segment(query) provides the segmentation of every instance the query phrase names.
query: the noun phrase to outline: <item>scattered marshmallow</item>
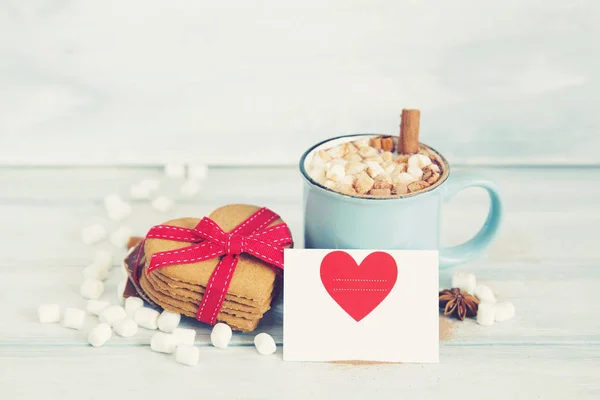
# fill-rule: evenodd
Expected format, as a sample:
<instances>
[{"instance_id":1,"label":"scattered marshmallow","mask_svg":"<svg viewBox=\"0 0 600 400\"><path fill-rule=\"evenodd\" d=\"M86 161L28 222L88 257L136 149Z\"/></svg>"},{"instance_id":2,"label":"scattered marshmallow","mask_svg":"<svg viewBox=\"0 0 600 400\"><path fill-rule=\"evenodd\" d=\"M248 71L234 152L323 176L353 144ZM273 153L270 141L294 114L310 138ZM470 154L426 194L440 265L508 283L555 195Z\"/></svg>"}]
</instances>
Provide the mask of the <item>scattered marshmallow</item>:
<instances>
[{"instance_id":1,"label":"scattered marshmallow","mask_svg":"<svg viewBox=\"0 0 600 400\"><path fill-rule=\"evenodd\" d=\"M60 307L56 304L42 304L38 309L38 317L40 323L55 323L60 321Z\"/></svg>"},{"instance_id":2,"label":"scattered marshmallow","mask_svg":"<svg viewBox=\"0 0 600 400\"><path fill-rule=\"evenodd\" d=\"M161 212L166 212L170 211L173 206L173 201L170 199L164 196L159 196L152 202L152 206L157 210Z\"/></svg>"},{"instance_id":3,"label":"scattered marshmallow","mask_svg":"<svg viewBox=\"0 0 600 400\"><path fill-rule=\"evenodd\" d=\"M99 316L109 305L110 304L106 301L96 300L88 300L87 304L86 309L91 314Z\"/></svg>"},{"instance_id":4,"label":"scattered marshmallow","mask_svg":"<svg viewBox=\"0 0 600 400\"><path fill-rule=\"evenodd\" d=\"M109 269L112 267L113 257L111 253L107 251L104 250L100 250L96 252L94 259L93 264L101 266L107 269Z\"/></svg>"},{"instance_id":5,"label":"scattered marshmallow","mask_svg":"<svg viewBox=\"0 0 600 400\"><path fill-rule=\"evenodd\" d=\"M101 296L104 291L104 285L102 281L95 279L86 279L83 283L81 287L80 292L81 296L87 299L97 299Z\"/></svg>"},{"instance_id":6,"label":"scattered marshmallow","mask_svg":"<svg viewBox=\"0 0 600 400\"><path fill-rule=\"evenodd\" d=\"M99 347L103 345L111 338L112 334L112 329L107 323L101 323L94 327L88 336L88 342L94 347Z\"/></svg>"},{"instance_id":7,"label":"scattered marshmallow","mask_svg":"<svg viewBox=\"0 0 600 400\"><path fill-rule=\"evenodd\" d=\"M113 207L116 207L120 205L124 201L116 194L108 194L104 199L104 205L107 210Z\"/></svg>"},{"instance_id":8,"label":"scattered marshmallow","mask_svg":"<svg viewBox=\"0 0 600 400\"><path fill-rule=\"evenodd\" d=\"M132 199L140 200L149 198L149 197L151 193L151 189L141 184L136 184L138 185L133 185L130 189L130 194Z\"/></svg>"},{"instance_id":9,"label":"scattered marshmallow","mask_svg":"<svg viewBox=\"0 0 600 400\"><path fill-rule=\"evenodd\" d=\"M122 248L126 246L129 239L132 235L132 231L129 227L121 226L115 231L111 234L109 239L112 244L117 247Z\"/></svg>"},{"instance_id":10,"label":"scattered marshmallow","mask_svg":"<svg viewBox=\"0 0 600 400\"><path fill-rule=\"evenodd\" d=\"M496 303L496 299L494 294L490 288L486 285L480 284L475 287L474 291L474 295L482 302Z\"/></svg>"},{"instance_id":11,"label":"scattered marshmallow","mask_svg":"<svg viewBox=\"0 0 600 400\"><path fill-rule=\"evenodd\" d=\"M191 197L195 195L200 191L201 187L197 180L195 180L189 179L191 180L186 180L182 185L180 189L180 193L185 196L187 197Z\"/></svg>"},{"instance_id":12,"label":"scattered marshmallow","mask_svg":"<svg viewBox=\"0 0 600 400\"><path fill-rule=\"evenodd\" d=\"M158 318L157 323L159 329L164 332L171 333L179 325L181 318L181 314L168 311L169 310L164 310Z\"/></svg>"},{"instance_id":13,"label":"scattered marshmallow","mask_svg":"<svg viewBox=\"0 0 600 400\"><path fill-rule=\"evenodd\" d=\"M105 323L111 326L121 319L126 319L127 315L123 307L116 305L112 305L103 310L99 315L100 322Z\"/></svg>"},{"instance_id":14,"label":"scattered marshmallow","mask_svg":"<svg viewBox=\"0 0 600 400\"><path fill-rule=\"evenodd\" d=\"M66 308L64 312L62 323L64 327L80 330L83 328L85 320L85 311L75 308Z\"/></svg>"},{"instance_id":15,"label":"scattered marshmallow","mask_svg":"<svg viewBox=\"0 0 600 400\"><path fill-rule=\"evenodd\" d=\"M144 306L144 302L141 298L132 296L125 299L125 310L128 316L133 317L135 313L136 310Z\"/></svg>"},{"instance_id":16,"label":"scattered marshmallow","mask_svg":"<svg viewBox=\"0 0 600 400\"><path fill-rule=\"evenodd\" d=\"M118 195L113 194L107 196L104 201L105 208L110 219L117 221L119 221L130 215L132 210L131 205L122 200Z\"/></svg>"},{"instance_id":17,"label":"scattered marshmallow","mask_svg":"<svg viewBox=\"0 0 600 400\"><path fill-rule=\"evenodd\" d=\"M142 307L137 309L134 313L134 321L139 325L145 328L150 330L154 330L158 329L158 322L159 312L150 308Z\"/></svg>"},{"instance_id":18,"label":"scattered marshmallow","mask_svg":"<svg viewBox=\"0 0 600 400\"><path fill-rule=\"evenodd\" d=\"M188 345L177 345L175 352L175 357L177 362L187 365L192 366L196 366L199 360L199 350L197 347Z\"/></svg>"},{"instance_id":19,"label":"scattered marshmallow","mask_svg":"<svg viewBox=\"0 0 600 400\"><path fill-rule=\"evenodd\" d=\"M271 335L265 333L261 333L256 335L254 339L254 343L257 350L260 354L265 355L269 355L275 353L276 349L276 345L274 340Z\"/></svg>"},{"instance_id":20,"label":"scattered marshmallow","mask_svg":"<svg viewBox=\"0 0 600 400\"><path fill-rule=\"evenodd\" d=\"M489 303L483 302L478 305L477 316L476 320L478 324L486 326L493 325L495 320L496 314L496 305L493 303Z\"/></svg>"},{"instance_id":21,"label":"scattered marshmallow","mask_svg":"<svg viewBox=\"0 0 600 400\"><path fill-rule=\"evenodd\" d=\"M208 172L208 167L204 164L191 164L189 165L188 166L188 177L192 179L202 180L206 179Z\"/></svg>"},{"instance_id":22,"label":"scattered marshmallow","mask_svg":"<svg viewBox=\"0 0 600 400\"><path fill-rule=\"evenodd\" d=\"M107 278L109 273L107 268L101 265L93 263L88 266L84 268L82 272L85 279L104 281Z\"/></svg>"},{"instance_id":23,"label":"scattered marshmallow","mask_svg":"<svg viewBox=\"0 0 600 400\"><path fill-rule=\"evenodd\" d=\"M106 231L102 225L98 224L94 224L89 226L82 229L81 234L81 240L86 244L93 244L98 242L102 240L106 237Z\"/></svg>"},{"instance_id":24,"label":"scattered marshmallow","mask_svg":"<svg viewBox=\"0 0 600 400\"><path fill-rule=\"evenodd\" d=\"M212 345L215 347L223 349L227 348L230 341L232 337L232 330L227 324L223 323L217 323L213 328L210 336Z\"/></svg>"},{"instance_id":25,"label":"scattered marshmallow","mask_svg":"<svg viewBox=\"0 0 600 400\"><path fill-rule=\"evenodd\" d=\"M452 288L458 288L462 290L460 291L465 291L470 294L473 294L476 286L476 278L472 273L460 272L457 271L453 273L452 280Z\"/></svg>"},{"instance_id":26,"label":"scattered marshmallow","mask_svg":"<svg viewBox=\"0 0 600 400\"><path fill-rule=\"evenodd\" d=\"M509 320L513 318L515 314L515 308L512 302L506 301L496 303L496 307L495 320L497 322L501 322Z\"/></svg>"},{"instance_id":27,"label":"scattered marshmallow","mask_svg":"<svg viewBox=\"0 0 600 400\"><path fill-rule=\"evenodd\" d=\"M151 341L151 350L158 352L167 353L169 354L173 352L177 344L175 337L171 334L161 332L157 332L152 336Z\"/></svg>"},{"instance_id":28,"label":"scattered marshmallow","mask_svg":"<svg viewBox=\"0 0 600 400\"><path fill-rule=\"evenodd\" d=\"M138 330L138 326L135 321L130 318L125 318L117 321L113 324L113 328L116 333L122 337L130 337L136 334Z\"/></svg>"},{"instance_id":29,"label":"scattered marshmallow","mask_svg":"<svg viewBox=\"0 0 600 400\"><path fill-rule=\"evenodd\" d=\"M116 294L118 303L122 305L123 305L125 300L123 296L127 282L127 280L122 280L117 286Z\"/></svg>"},{"instance_id":30,"label":"scattered marshmallow","mask_svg":"<svg viewBox=\"0 0 600 400\"><path fill-rule=\"evenodd\" d=\"M154 179L146 178L148 179L143 179L139 184L139 186L143 188L148 190L149 192L153 192L157 190L160 186L160 182L158 179Z\"/></svg>"},{"instance_id":31,"label":"scattered marshmallow","mask_svg":"<svg viewBox=\"0 0 600 400\"><path fill-rule=\"evenodd\" d=\"M196 332L194 329L182 328L175 328L172 333L175 339L177 345L186 345L190 346L194 345L195 341Z\"/></svg>"},{"instance_id":32,"label":"scattered marshmallow","mask_svg":"<svg viewBox=\"0 0 600 400\"><path fill-rule=\"evenodd\" d=\"M185 177L186 167L185 169L185 164L179 163L169 163L164 166L164 172L167 177L176 179L177 178L183 178Z\"/></svg>"}]
</instances>

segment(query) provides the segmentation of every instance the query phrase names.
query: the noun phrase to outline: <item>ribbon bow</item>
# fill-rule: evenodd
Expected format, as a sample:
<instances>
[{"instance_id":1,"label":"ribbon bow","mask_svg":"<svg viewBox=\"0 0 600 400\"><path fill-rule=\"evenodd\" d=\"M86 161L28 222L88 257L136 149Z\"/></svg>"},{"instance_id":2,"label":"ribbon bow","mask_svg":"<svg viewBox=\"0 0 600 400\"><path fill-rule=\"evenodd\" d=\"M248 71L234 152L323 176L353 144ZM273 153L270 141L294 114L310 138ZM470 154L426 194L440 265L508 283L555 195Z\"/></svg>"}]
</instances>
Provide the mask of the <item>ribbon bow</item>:
<instances>
[{"instance_id":1,"label":"ribbon bow","mask_svg":"<svg viewBox=\"0 0 600 400\"><path fill-rule=\"evenodd\" d=\"M293 242L287 225L283 223L265 228L280 217L267 208L262 208L228 233L224 231L210 218L205 217L192 229L166 225L158 225L151 228L145 238L154 238L193 243L189 246L175 250L160 252L152 255L147 271L148 274L157 269L172 265L195 263L209 259L224 256L216 266L209 279L200 305L196 315L197 320L213 325L216 323L217 314L220 310L232 279L238 260L239 254L246 253L265 261L278 272L283 268L283 247Z\"/></svg>"}]
</instances>

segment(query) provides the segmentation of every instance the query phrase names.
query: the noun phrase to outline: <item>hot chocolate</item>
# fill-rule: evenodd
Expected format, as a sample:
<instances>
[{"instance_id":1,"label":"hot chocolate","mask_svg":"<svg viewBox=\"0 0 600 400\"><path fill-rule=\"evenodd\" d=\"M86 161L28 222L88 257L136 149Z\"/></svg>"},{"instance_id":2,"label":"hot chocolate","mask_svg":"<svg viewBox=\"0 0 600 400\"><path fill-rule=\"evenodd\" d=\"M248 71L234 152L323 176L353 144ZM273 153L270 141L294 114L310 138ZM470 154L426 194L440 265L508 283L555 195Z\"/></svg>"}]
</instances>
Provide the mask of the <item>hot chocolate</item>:
<instances>
[{"instance_id":1,"label":"hot chocolate","mask_svg":"<svg viewBox=\"0 0 600 400\"><path fill-rule=\"evenodd\" d=\"M424 145L419 145L417 154L399 154L395 152L396 144L394 138L381 136L364 137L324 149L316 151L309 162L307 171L311 178L318 183L337 192L352 196L385 197L400 196L420 191L435 185L443 174L443 162L437 154Z\"/></svg>"},{"instance_id":2,"label":"hot chocolate","mask_svg":"<svg viewBox=\"0 0 600 400\"><path fill-rule=\"evenodd\" d=\"M445 165L441 156L431 149L419 143L420 110L403 109L401 117L400 134L397 139L391 136L377 136L371 135L350 137L344 140L335 139L316 148L306 159L305 168L312 179L319 184L331 190L351 196L370 197L397 197L425 190L439 183L444 174Z\"/></svg>"}]
</instances>

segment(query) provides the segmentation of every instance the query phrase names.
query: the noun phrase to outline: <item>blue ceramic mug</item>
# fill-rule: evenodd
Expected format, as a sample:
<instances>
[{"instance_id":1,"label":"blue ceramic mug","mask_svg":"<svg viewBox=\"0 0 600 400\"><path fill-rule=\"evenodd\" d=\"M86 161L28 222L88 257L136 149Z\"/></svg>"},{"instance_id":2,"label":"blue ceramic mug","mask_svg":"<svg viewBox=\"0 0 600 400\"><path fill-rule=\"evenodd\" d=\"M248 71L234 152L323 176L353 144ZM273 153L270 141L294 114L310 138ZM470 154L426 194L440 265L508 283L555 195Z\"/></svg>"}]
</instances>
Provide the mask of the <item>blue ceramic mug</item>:
<instances>
[{"instance_id":1,"label":"blue ceramic mug","mask_svg":"<svg viewBox=\"0 0 600 400\"><path fill-rule=\"evenodd\" d=\"M331 190L313 180L307 171L313 156L320 150L327 149L346 142L374 135L349 135L326 140L308 149L301 157L299 168L305 181L304 194L304 227L306 248L347 249L385 249L440 250L440 268L445 268L474 259L479 256L495 237L502 217L502 203L496 186L488 180L463 173L450 173L449 165L445 159L433 149L429 148L443 167L442 175L437 183L422 191L400 197L384 198L370 198L349 196ZM463 244L452 247L440 247L440 214L442 205L460 191L470 187L481 187L487 191L491 199L489 213L483 226L473 238Z\"/></svg>"}]
</instances>

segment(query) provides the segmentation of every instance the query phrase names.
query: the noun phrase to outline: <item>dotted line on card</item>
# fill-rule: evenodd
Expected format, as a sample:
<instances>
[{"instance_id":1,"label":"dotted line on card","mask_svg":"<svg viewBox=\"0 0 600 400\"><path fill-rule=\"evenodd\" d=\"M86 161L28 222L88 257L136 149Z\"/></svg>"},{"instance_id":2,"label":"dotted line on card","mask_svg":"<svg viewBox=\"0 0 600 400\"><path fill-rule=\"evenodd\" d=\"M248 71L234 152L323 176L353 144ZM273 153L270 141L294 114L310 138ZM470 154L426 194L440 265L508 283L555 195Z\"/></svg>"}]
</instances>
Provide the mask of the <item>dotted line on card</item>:
<instances>
[{"instance_id":1,"label":"dotted line on card","mask_svg":"<svg viewBox=\"0 0 600 400\"><path fill-rule=\"evenodd\" d=\"M335 288L332 290L337 291L389 291L389 289L372 289L354 288Z\"/></svg>"},{"instance_id":2,"label":"dotted line on card","mask_svg":"<svg viewBox=\"0 0 600 400\"><path fill-rule=\"evenodd\" d=\"M382 280L374 279L349 279L335 278L334 281L351 282L386 282L389 280L385 279L380 279Z\"/></svg>"}]
</instances>

